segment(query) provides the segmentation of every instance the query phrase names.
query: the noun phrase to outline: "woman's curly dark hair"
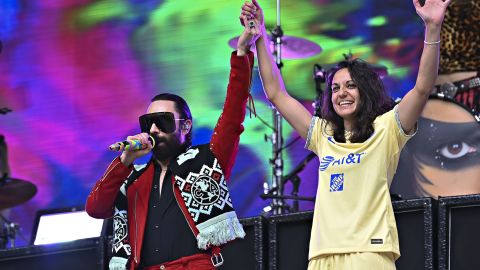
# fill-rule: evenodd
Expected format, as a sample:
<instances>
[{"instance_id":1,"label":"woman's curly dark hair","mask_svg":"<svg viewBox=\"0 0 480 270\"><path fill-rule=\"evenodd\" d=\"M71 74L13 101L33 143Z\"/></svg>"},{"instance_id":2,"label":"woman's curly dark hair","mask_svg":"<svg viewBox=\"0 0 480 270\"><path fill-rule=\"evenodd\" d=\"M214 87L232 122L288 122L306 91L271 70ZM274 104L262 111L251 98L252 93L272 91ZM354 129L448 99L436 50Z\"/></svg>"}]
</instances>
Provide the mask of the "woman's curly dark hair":
<instances>
[{"instance_id":1,"label":"woman's curly dark hair","mask_svg":"<svg viewBox=\"0 0 480 270\"><path fill-rule=\"evenodd\" d=\"M335 111L331 100L332 96L332 81L336 72L343 68L347 68L352 79L357 86L360 96L360 100L355 121L352 127L352 134L349 141L353 143L364 142L374 133L373 123L376 117L385 113L393 108L395 104L387 92L379 76L371 67L368 63L360 59L354 59L340 62L333 68L328 71L327 80L327 86L323 98L321 112L321 117L329 122L334 132L334 139L338 142L345 142L345 130L343 118L338 115Z\"/></svg>"}]
</instances>

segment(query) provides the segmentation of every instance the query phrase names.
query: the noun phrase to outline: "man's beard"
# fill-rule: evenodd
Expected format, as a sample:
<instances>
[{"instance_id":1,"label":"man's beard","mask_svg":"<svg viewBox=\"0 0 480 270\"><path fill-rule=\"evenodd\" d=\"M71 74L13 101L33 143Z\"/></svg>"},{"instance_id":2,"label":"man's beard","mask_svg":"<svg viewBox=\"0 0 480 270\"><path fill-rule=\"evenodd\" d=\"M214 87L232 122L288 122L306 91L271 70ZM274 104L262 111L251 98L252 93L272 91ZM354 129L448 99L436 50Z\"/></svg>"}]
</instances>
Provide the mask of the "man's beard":
<instances>
[{"instance_id":1,"label":"man's beard","mask_svg":"<svg viewBox=\"0 0 480 270\"><path fill-rule=\"evenodd\" d=\"M177 156L181 152L182 148L182 144L181 144L179 139L176 134L172 134L167 136L161 136L163 137L152 135L155 139L156 144L152 151L154 158L159 161L164 161Z\"/></svg>"}]
</instances>

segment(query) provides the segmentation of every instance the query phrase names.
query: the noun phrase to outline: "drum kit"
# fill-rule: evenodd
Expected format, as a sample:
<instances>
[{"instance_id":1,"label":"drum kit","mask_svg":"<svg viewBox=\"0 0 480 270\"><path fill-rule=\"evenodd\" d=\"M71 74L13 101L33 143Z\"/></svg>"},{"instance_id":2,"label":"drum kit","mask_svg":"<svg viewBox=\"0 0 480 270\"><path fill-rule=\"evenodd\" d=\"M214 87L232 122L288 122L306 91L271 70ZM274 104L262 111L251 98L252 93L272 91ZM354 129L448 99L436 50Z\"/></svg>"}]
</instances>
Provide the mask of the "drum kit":
<instances>
[{"instance_id":1,"label":"drum kit","mask_svg":"<svg viewBox=\"0 0 480 270\"><path fill-rule=\"evenodd\" d=\"M8 209L22 204L28 201L36 194L37 190L36 186L32 183L28 181L14 178L5 177L0 180L0 211ZM10 247L15 247L15 242L18 232L20 228L18 224L8 219L1 214L0 215L0 224L4 224L0 229L0 249L6 248L7 242L10 242Z\"/></svg>"},{"instance_id":2,"label":"drum kit","mask_svg":"<svg viewBox=\"0 0 480 270\"><path fill-rule=\"evenodd\" d=\"M20 228L18 224L6 218L2 213L5 210L22 204L28 201L36 194L37 190L36 186L32 183L25 180L8 177L8 171L9 173L6 145L3 135L0 135L0 249L5 249L8 241L11 247L15 247L15 240ZM0 110L0 115L5 115L13 111L7 107L2 107ZM3 44L0 39L0 53L2 52Z\"/></svg>"},{"instance_id":3,"label":"drum kit","mask_svg":"<svg viewBox=\"0 0 480 270\"><path fill-rule=\"evenodd\" d=\"M0 134L0 249L5 249L8 241L11 247L15 247L15 240L20 228L18 224L8 219L3 215L4 211L24 203L31 199L37 193L37 187L32 183L25 180L8 177L9 167L8 169L7 149L4 137ZM10 111L12 110L4 108L2 111Z\"/></svg>"}]
</instances>

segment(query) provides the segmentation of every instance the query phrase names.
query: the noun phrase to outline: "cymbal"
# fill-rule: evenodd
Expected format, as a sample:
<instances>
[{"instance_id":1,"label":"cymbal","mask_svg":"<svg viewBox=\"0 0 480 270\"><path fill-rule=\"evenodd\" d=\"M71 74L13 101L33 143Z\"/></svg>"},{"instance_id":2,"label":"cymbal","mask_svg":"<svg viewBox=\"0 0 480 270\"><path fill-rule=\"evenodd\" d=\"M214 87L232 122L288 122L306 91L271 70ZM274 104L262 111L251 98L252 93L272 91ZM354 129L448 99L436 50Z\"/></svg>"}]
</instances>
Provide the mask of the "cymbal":
<instances>
[{"instance_id":1,"label":"cymbal","mask_svg":"<svg viewBox=\"0 0 480 270\"><path fill-rule=\"evenodd\" d=\"M317 44L311 41L302 38L290 36L283 36L282 39L282 48L281 46L282 51L281 53L282 59L300 59L310 57L319 54L323 49ZM228 44L231 48L236 49L239 36L236 37L229 40ZM273 42L270 42L271 47L270 48L273 52ZM253 46L251 51L255 52L255 48ZM269 35L269 41L271 38Z\"/></svg>"},{"instance_id":2,"label":"cymbal","mask_svg":"<svg viewBox=\"0 0 480 270\"><path fill-rule=\"evenodd\" d=\"M24 180L12 178L6 178L5 180L1 180L0 185L0 210L13 207L22 204L30 199L36 194L37 190L36 186L34 184Z\"/></svg>"}]
</instances>

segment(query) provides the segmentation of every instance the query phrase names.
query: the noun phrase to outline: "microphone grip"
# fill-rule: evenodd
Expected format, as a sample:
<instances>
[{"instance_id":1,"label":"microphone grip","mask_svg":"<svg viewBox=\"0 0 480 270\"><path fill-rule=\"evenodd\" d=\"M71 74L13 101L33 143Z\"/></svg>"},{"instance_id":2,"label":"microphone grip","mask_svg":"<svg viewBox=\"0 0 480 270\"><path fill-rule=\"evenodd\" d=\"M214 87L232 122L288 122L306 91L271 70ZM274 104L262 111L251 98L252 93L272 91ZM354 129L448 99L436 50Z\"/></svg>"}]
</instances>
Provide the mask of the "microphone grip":
<instances>
[{"instance_id":1,"label":"microphone grip","mask_svg":"<svg viewBox=\"0 0 480 270\"><path fill-rule=\"evenodd\" d=\"M146 145L142 144L139 140L123 140L125 141L117 142L109 146L109 150L113 151L117 151L134 150L134 151L141 150L146 148ZM154 148L155 145L155 139L151 136L149 136L148 140L149 140Z\"/></svg>"}]
</instances>

